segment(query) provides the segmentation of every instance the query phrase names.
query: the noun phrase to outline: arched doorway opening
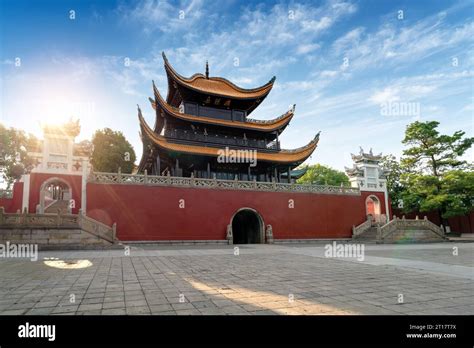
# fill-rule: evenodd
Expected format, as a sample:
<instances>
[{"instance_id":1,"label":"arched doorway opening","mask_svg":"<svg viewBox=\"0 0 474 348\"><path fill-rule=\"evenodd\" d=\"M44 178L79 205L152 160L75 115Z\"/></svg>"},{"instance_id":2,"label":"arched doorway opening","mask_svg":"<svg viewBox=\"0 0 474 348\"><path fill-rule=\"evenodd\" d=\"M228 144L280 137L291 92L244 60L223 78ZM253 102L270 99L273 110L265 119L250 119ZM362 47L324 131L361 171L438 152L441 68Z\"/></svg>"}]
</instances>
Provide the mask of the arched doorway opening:
<instances>
[{"instance_id":1,"label":"arched doorway opening","mask_svg":"<svg viewBox=\"0 0 474 348\"><path fill-rule=\"evenodd\" d=\"M366 202L366 215L369 216L369 214L372 218L372 222L379 222L381 214L381 210L380 201L376 196L372 195L371 195L367 197Z\"/></svg>"},{"instance_id":2,"label":"arched doorway opening","mask_svg":"<svg viewBox=\"0 0 474 348\"><path fill-rule=\"evenodd\" d=\"M71 206L70 201L72 197L72 191L70 186L68 182L60 178L55 178L47 179L42 185L40 191L40 205L39 212L48 214L49 213L57 214L59 210L62 214L71 213Z\"/></svg>"},{"instance_id":3,"label":"arched doorway opening","mask_svg":"<svg viewBox=\"0 0 474 348\"><path fill-rule=\"evenodd\" d=\"M259 244L265 242L264 233L264 224L263 220L259 214L254 209L248 208L242 208L235 213L231 220L232 227L233 241L234 244Z\"/></svg>"}]
</instances>

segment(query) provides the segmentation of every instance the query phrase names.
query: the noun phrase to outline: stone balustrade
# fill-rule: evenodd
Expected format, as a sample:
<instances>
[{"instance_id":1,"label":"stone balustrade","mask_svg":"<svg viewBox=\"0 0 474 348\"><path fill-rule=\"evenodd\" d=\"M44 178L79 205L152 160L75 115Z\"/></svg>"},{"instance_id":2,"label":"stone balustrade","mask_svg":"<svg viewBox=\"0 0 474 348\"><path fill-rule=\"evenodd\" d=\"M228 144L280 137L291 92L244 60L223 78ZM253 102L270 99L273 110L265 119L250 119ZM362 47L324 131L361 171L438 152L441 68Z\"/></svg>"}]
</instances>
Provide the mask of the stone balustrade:
<instances>
[{"instance_id":1,"label":"stone balustrade","mask_svg":"<svg viewBox=\"0 0 474 348\"><path fill-rule=\"evenodd\" d=\"M422 219L419 219L418 216L414 219L407 219L403 216L402 218L397 218L395 215L392 220L385 225L381 226L380 230L381 238L384 239L394 232L404 230L425 230L430 231L434 233L440 237L444 239L445 237L444 229L428 220L426 216Z\"/></svg>"},{"instance_id":2,"label":"stone balustrade","mask_svg":"<svg viewBox=\"0 0 474 348\"><path fill-rule=\"evenodd\" d=\"M2 198L6 199L10 199L13 198L13 191L11 190L6 190L0 189L0 199Z\"/></svg>"},{"instance_id":3,"label":"stone balustrade","mask_svg":"<svg viewBox=\"0 0 474 348\"><path fill-rule=\"evenodd\" d=\"M367 217L367 220L357 226L353 226L353 237L358 237L356 236L360 235L369 229L372 225L372 218L369 214Z\"/></svg>"},{"instance_id":4,"label":"stone balustrade","mask_svg":"<svg viewBox=\"0 0 474 348\"><path fill-rule=\"evenodd\" d=\"M358 188L337 186L283 183L250 181L232 180L211 179L188 177L157 176L132 174L92 172L88 178L88 183L108 184L152 185L153 186L170 186L219 189L249 190L258 191L285 192L317 193L322 194L345 195L353 195L360 196L360 191Z\"/></svg>"},{"instance_id":5,"label":"stone balustrade","mask_svg":"<svg viewBox=\"0 0 474 348\"><path fill-rule=\"evenodd\" d=\"M63 230L68 229L79 229L94 235L111 243L116 242L116 223L111 227L104 224L82 214L42 214L16 213L5 213L3 207L0 207L0 229L59 229Z\"/></svg>"}]
</instances>

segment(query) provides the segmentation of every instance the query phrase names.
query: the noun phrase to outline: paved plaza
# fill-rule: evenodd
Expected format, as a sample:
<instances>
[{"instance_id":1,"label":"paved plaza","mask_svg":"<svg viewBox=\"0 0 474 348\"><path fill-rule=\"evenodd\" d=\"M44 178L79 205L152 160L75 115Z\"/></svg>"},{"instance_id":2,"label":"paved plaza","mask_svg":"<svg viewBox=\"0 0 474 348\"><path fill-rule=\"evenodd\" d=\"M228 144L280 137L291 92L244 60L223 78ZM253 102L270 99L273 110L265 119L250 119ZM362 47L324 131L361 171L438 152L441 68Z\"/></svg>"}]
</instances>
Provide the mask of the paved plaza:
<instances>
[{"instance_id":1,"label":"paved plaza","mask_svg":"<svg viewBox=\"0 0 474 348\"><path fill-rule=\"evenodd\" d=\"M141 245L131 246L129 255L122 250L90 251L40 251L37 262L26 259L0 259L0 315L120 315L124 314L205 315L337 314L414 314L474 314L474 243L449 243L398 245L384 245L366 244L363 262L353 258L325 258L325 243L318 244L272 245L244 245L236 247L231 245L199 246L153 246Z\"/></svg>"}]
</instances>

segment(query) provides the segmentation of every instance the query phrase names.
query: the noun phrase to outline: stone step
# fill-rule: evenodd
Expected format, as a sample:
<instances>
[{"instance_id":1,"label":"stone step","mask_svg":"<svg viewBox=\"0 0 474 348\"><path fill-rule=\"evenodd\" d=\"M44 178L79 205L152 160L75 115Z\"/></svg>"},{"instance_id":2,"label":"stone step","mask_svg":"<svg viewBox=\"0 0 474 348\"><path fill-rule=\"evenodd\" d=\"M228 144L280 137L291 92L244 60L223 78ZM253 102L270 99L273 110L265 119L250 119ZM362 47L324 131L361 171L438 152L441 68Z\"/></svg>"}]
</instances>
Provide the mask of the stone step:
<instances>
[{"instance_id":1,"label":"stone step","mask_svg":"<svg viewBox=\"0 0 474 348\"><path fill-rule=\"evenodd\" d=\"M360 240L376 240L377 236L377 228L375 227L371 227L365 231L361 234L355 237L355 239Z\"/></svg>"},{"instance_id":2,"label":"stone step","mask_svg":"<svg viewBox=\"0 0 474 348\"><path fill-rule=\"evenodd\" d=\"M68 212L69 201L65 200L59 200L57 201L45 209L45 213L50 214L57 214L59 210L61 214L67 214Z\"/></svg>"}]
</instances>

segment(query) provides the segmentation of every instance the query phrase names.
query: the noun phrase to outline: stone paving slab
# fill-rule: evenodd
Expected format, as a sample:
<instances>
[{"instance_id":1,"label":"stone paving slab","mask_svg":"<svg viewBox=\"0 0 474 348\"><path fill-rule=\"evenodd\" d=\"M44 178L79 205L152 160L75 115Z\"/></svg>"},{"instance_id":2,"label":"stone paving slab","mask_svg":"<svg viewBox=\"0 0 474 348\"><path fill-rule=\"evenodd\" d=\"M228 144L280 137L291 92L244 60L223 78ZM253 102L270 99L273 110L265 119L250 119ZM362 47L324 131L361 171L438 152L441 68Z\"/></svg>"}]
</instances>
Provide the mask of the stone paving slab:
<instances>
[{"instance_id":1,"label":"stone paving slab","mask_svg":"<svg viewBox=\"0 0 474 348\"><path fill-rule=\"evenodd\" d=\"M391 315L446 314L474 314L474 243L433 243L412 245L365 245L364 262L353 258L325 258L325 245L294 245L190 246L133 246L128 256L121 250L53 251L40 252L37 262L26 259L0 259L0 315L157 315L303 315L386 314ZM81 264L82 268L63 268ZM457 247L458 255L453 255L453 247ZM240 255L233 255L237 246Z\"/></svg>"}]
</instances>

